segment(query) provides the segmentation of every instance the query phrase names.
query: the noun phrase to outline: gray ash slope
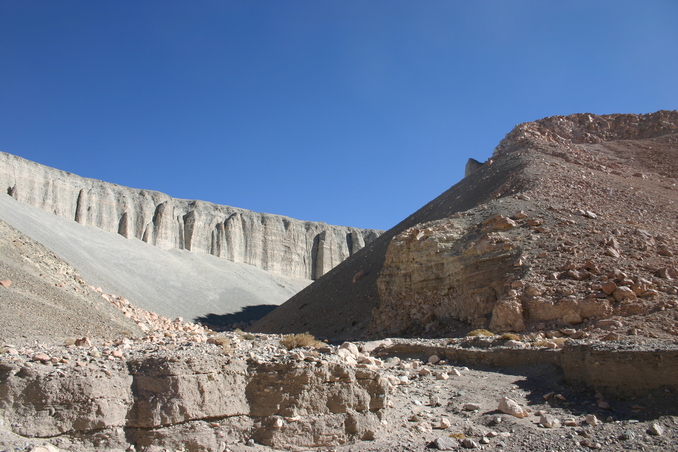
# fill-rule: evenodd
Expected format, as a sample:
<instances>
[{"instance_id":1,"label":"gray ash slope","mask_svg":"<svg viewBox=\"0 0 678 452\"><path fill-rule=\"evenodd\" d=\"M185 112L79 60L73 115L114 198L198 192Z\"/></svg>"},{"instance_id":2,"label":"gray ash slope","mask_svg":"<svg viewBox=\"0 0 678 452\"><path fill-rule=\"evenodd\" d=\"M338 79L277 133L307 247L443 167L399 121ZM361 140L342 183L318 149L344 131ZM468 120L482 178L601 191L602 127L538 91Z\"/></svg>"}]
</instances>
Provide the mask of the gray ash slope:
<instances>
[{"instance_id":1,"label":"gray ash slope","mask_svg":"<svg viewBox=\"0 0 678 452\"><path fill-rule=\"evenodd\" d=\"M280 304L307 284L308 280L277 275L244 263L235 263L206 254L189 252L184 250L163 250L137 239L131 239L59 217L4 195L0 195L0 218L33 240L43 245L77 270L87 284L102 288L107 293L127 298L135 305L167 317L181 317L189 321L211 314L223 315L237 313L250 306ZM56 315L52 321L58 323L63 320ZM27 315L33 315L27 308Z\"/></svg>"},{"instance_id":2,"label":"gray ash slope","mask_svg":"<svg viewBox=\"0 0 678 452\"><path fill-rule=\"evenodd\" d=\"M548 209L567 216L579 209L595 211L604 216L606 230L586 229L575 233L590 236L590 242L605 241L604 235L610 232L641 228L670 242L675 238L675 222L678 217L675 177L678 166L678 111L661 111L645 115L627 114L604 115L580 114L552 117L516 126L496 148L492 158L467 177L388 231L254 325L253 332L296 333L307 331L317 336L337 340L365 336L368 331L378 336L379 332L371 328L374 310L383 303L377 285L387 250L393 238L409 228L475 209L488 209L488 215L511 215L517 203L536 212ZM579 261L597 251L585 247L571 252ZM625 263L633 269L642 264L629 258ZM554 238L562 235L555 224L551 233ZM548 258L532 265L547 267Z\"/></svg>"}]
</instances>

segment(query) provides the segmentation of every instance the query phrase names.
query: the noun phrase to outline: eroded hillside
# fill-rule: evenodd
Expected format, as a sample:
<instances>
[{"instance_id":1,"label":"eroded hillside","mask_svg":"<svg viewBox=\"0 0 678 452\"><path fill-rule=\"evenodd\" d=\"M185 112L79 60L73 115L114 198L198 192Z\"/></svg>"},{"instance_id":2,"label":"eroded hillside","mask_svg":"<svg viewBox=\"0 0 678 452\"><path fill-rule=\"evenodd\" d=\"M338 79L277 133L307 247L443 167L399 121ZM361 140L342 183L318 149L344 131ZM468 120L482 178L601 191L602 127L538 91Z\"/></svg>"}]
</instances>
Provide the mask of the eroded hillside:
<instances>
[{"instance_id":1,"label":"eroded hillside","mask_svg":"<svg viewBox=\"0 0 678 452\"><path fill-rule=\"evenodd\" d=\"M678 192L675 175L678 162L678 111L663 111L646 115L577 115L553 117L517 126L496 148L493 157L469 176L377 239L370 245L260 321L254 330L264 332L308 332L332 338L393 335L447 335L474 327L490 328L496 331L554 328L575 325L585 329L604 319L625 316L628 334L674 335L673 307L676 303L676 220L678 216Z\"/></svg>"}]
</instances>

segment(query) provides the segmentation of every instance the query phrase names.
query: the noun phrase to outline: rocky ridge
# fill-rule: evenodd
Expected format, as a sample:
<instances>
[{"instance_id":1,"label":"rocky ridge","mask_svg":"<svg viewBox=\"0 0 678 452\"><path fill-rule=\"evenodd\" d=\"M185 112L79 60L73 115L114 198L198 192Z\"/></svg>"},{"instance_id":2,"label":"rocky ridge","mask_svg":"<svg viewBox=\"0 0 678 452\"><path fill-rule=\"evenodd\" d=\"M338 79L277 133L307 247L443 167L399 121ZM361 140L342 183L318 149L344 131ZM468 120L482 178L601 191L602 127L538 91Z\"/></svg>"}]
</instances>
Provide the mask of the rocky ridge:
<instances>
[{"instance_id":1,"label":"rocky ridge","mask_svg":"<svg viewBox=\"0 0 678 452\"><path fill-rule=\"evenodd\" d=\"M181 249L199 253L206 253L232 261L253 265L265 270L297 278L316 279L378 236L381 231L361 229L297 220L282 216L255 212L201 201L177 199L156 191L134 189L83 177L41 165L7 153L0 153L0 183L13 198L68 219L149 243L164 249Z\"/></svg>"},{"instance_id":2,"label":"rocky ridge","mask_svg":"<svg viewBox=\"0 0 678 452\"><path fill-rule=\"evenodd\" d=\"M554 117L516 126L497 147L492 158L468 174L466 178L377 239L367 247L261 320L253 329L260 332L285 332L306 331L336 339L365 336L410 335L442 336L463 334L473 328L488 328L494 331L555 331L575 325L594 328L602 320L612 320L625 327L623 334L670 338L675 335L674 314L676 306L677 237L673 226L678 218L678 198L675 175L678 168L678 111L662 111L645 115L601 115L582 114ZM319 313L332 309L331 322Z\"/></svg>"}]
</instances>

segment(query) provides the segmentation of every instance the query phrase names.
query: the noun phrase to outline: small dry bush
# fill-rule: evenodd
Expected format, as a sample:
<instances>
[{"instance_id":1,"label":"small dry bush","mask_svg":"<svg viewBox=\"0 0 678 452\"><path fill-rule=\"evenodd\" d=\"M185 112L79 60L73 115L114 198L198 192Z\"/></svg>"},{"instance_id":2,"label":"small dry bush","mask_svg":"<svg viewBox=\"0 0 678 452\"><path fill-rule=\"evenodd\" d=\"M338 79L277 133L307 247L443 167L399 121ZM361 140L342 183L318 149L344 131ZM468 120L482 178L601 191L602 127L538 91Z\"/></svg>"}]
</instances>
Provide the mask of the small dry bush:
<instances>
[{"instance_id":1,"label":"small dry bush","mask_svg":"<svg viewBox=\"0 0 678 452\"><path fill-rule=\"evenodd\" d=\"M566 337L562 337L564 338L541 339L538 340L534 342L534 346L539 347L548 347L549 342L552 343L556 343L554 344L560 345L564 343L570 339Z\"/></svg>"},{"instance_id":2,"label":"small dry bush","mask_svg":"<svg viewBox=\"0 0 678 452\"><path fill-rule=\"evenodd\" d=\"M213 336L208 339L208 343L219 345L222 347L222 352L225 354L230 354L233 350L230 339L228 337L220 336Z\"/></svg>"},{"instance_id":3,"label":"small dry bush","mask_svg":"<svg viewBox=\"0 0 678 452\"><path fill-rule=\"evenodd\" d=\"M468 333L467 336L477 337L478 336L484 336L488 337L490 336L494 336L494 333L491 332L485 329L477 329Z\"/></svg>"},{"instance_id":4,"label":"small dry bush","mask_svg":"<svg viewBox=\"0 0 678 452\"><path fill-rule=\"evenodd\" d=\"M501 339L504 340L508 340L521 341L521 337L519 335L512 333L505 333L501 335Z\"/></svg>"},{"instance_id":5,"label":"small dry bush","mask_svg":"<svg viewBox=\"0 0 678 452\"><path fill-rule=\"evenodd\" d=\"M251 341L256 339L256 336L250 333L243 333L240 337L244 340Z\"/></svg>"},{"instance_id":6,"label":"small dry bush","mask_svg":"<svg viewBox=\"0 0 678 452\"><path fill-rule=\"evenodd\" d=\"M289 350L296 348L303 347L318 347L324 345L315 339L315 337L307 332L302 334L290 334L286 335L279 341L282 346Z\"/></svg>"}]
</instances>

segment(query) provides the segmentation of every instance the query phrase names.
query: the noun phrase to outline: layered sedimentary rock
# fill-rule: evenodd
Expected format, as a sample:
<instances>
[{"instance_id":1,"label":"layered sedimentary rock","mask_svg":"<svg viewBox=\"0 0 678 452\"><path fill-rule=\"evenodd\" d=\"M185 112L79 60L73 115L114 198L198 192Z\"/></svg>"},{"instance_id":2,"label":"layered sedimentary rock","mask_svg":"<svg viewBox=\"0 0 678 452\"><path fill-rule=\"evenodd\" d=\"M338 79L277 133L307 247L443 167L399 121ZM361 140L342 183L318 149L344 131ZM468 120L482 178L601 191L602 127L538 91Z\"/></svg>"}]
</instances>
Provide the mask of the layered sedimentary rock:
<instances>
[{"instance_id":1,"label":"layered sedimentary rock","mask_svg":"<svg viewBox=\"0 0 678 452\"><path fill-rule=\"evenodd\" d=\"M278 332L308 331L333 338L402 334L455 335L454 322L501 331L583 323L587 325L611 316L643 316L676 302L677 238L674 227L678 212L676 177L678 173L678 111L661 111L645 115L605 115L581 114L558 116L516 126L496 148L491 159L481 165L471 162L464 179L375 240L315 284L301 292L256 324L255 331Z\"/></svg>"},{"instance_id":2,"label":"layered sedimentary rock","mask_svg":"<svg viewBox=\"0 0 678 452\"><path fill-rule=\"evenodd\" d=\"M268 271L299 278L316 279L377 237L380 231L328 225L324 223L301 221L282 216L255 212L201 201L176 199L160 192L134 189L83 177L41 165L10 154L0 153L0 185L10 196L59 216L131 238L135 238L164 249L181 249L201 253L206 253L233 261L253 265Z\"/></svg>"},{"instance_id":3,"label":"layered sedimentary rock","mask_svg":"<svg viewBox=\"0 0 678 452\"><path fill-rule=\"evenodd\" d=\"M154 445L192 451L225 450L225 444L253 438L256 442L278 448L328 446L372 437L380 427L377 413L385 407L389 383L376 372L337 363L307 363L301 362L271 363L233 359L223 355L169 357L157 353L131 359L126 364L107 366L64 366L56 371L50 366L20 366L0 361L0 416L15 433L26 437L57 438L71 450L117 450Z\"/></svg>"},{"instance_id":4,"label":"layered sedimentary rock","mask_svg":"<svg viewBox=\"0 0 678 452\"><path fill-rule=\"evenodd\" d=\"M390 242L378 282L380 302L373 314L371 332L382 334L400 334L442 329L452 319L497 331L521 331L530 326L542 327L550 323L575 325L608 317L643 314L672 301L675 290L666 274L674 269L675 238L671 234L670 219L675 213L675 196L661 189L670 181L659 174L637 173L638 167L630 168L638 180L633 183L658 195L652 199L629 202L613 194L614 180L605 180L606 176L621 176L610 169L620 154L613 143L610 156L600 143L644 139L648 150L655 148L677 157L678 145L671 144L678 129L678 113L660 112L651 116L621 115L610 116L578 115L550 118L516 127L496 149L492 164L515 153L531 151L536 161L529 162L523 176L539 176L517 196L493 200L479 209L472 209L435 222L420 224L399 234ZM634 207L655 211L658 223L636 226L643 215L633 215ZM598 170L601 174L576 168L583 165ZM575 162L575 169L557 161ZM549 174L549 167L556 164L556 174ZM586 182L580 190L577 179Z\"/></svg>"}]
</instances>

